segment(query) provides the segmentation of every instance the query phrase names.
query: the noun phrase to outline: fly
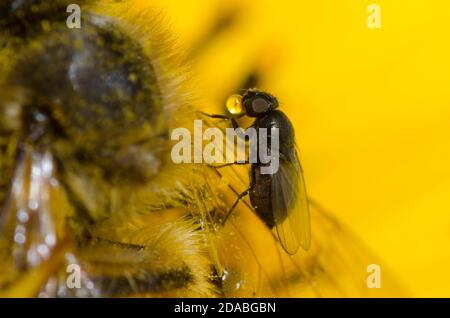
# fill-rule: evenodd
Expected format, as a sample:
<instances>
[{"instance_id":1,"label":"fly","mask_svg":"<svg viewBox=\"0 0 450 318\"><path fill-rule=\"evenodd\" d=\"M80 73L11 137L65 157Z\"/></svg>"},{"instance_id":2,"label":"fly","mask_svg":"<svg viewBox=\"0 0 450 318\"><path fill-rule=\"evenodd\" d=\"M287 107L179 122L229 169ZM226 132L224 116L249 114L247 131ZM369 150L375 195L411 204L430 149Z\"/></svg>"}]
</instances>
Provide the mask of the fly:
<instances>
[{"instance_id":1,"label":"fly","mask_svg":"<svg viewBox=\"0 0 450 318\"><path fill-rule=\"evenodd\" d=\"M294 127L288 117L278 109L279 105L278 100L272 95L257 89L249 89L242 95L233 95L228 98L226 105L231 116L223 115L207 115L210 117L230 120L233 126L237 131L241 129L235 119L245 116L256 118L250 127L259 132L260 129L267 129L267 145L269 154L273 152L270 139L273 128L278 129L279 139L279 168L268 173L269 164L258 155L256 162L243 162L251 165L250 174L250 185L247 190L241 193L226 215L225 221L241 200L249 194L252 206L257 214L269 229L276 228L277 235L284 250L289 254L296 254L300 245L305 251L310 249L311 241L311 231L309 207L303 173L296 148ZM256 134L256 141L259 146L260 134ZM222 167L228 164L215 167ZM233 164L243 164L238 162Z\"/></svg>"}]
</instances>

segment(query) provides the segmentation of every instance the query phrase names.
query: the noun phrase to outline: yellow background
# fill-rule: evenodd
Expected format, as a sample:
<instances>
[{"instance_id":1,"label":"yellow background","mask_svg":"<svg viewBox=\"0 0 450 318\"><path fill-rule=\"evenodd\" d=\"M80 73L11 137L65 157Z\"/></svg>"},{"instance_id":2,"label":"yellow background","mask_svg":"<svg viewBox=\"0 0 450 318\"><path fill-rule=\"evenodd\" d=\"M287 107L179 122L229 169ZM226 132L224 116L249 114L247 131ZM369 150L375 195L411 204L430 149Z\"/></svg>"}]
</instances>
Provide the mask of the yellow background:
<instances>
[{"instance_id":1,"label":"yellow background","mask_svg":"<svg viewBox=\"0 0 450 318\"><path fill-rule=\"evenodd\" d=\"M245 74L256 67L262 74L262 87L279 97L284 111L292 118L297 132L309 193L347 225L382 258L384 266L392 270L414 296L450 296L450 141L450 2L445 0L407 1L316 0L312 1L261 0L231 1L204 0L176 1L155 1L169 21L169 28L178 35L180 46L188 50L202 40L219 17L228 10L239 10L238 18L233 25L216 36L194 59L192 69L199 92L211 106L223 103L223 98L245 79ZM367 7L371 2L381 6L381 29L370 29L366 27Z\"/></svg>"}]
</instances>

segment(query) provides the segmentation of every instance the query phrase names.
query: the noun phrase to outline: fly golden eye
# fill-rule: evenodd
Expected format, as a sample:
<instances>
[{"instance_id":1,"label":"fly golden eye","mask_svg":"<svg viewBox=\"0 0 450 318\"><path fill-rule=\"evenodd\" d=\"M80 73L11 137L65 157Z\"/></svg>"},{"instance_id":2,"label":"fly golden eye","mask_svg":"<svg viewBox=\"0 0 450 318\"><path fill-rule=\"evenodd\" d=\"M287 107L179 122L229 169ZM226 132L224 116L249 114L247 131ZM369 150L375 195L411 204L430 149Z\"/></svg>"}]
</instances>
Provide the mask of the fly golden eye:
<instances>
[{"instance_id":1,"label":"fly golden eye","mask_svg":"<svg viewBox=\"0 0 450 318\"><path fill-rule=\"evenodd\" d=\"M237 94L233 94L235 95L231 95L227 100L226 105L227 110L233 115L239 115L243 113L244 111L243 105L242 102L242 96Z\"/></svg>"}]
</instances>

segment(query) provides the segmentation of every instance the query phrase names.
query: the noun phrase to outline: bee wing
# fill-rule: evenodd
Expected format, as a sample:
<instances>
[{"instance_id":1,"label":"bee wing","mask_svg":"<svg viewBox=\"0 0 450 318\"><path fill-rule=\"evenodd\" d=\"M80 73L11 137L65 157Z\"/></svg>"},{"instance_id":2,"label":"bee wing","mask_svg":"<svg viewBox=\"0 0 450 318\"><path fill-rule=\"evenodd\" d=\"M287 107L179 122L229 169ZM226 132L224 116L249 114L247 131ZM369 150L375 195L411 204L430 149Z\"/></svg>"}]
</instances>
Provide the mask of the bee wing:
<instances>
[{"instance_id":1,"label":"bee wing","mask_svg":"<svg viewBox=\"0 0 450 318\"><path fill-rule=\"evenodd\" d=\"M28 266L35 267L49 258L56 245L57 237L55 219L52 213L50 203L52 188L51 182L54 175L54 160L49 152L37 152L29 146L23 145L10 184L10 189L4 204L0 209L0 244L5 244L10 247L18 267Z\"/></svg>"},{"instance_id":2,"label":"bee wing","mask_svg":"<svg viewBox=\"0 0 450 318\"><path fill-rule=\"evenodd\" d=\"M271 192L272 207L278 236L281 244L287 253L292 254L296 253L300 245L305 250L309 250L311 243L311 228L310 215L306 190L302 169L296 152L294 149L288 158L280 158L279 168L273 177L272 181Z\"/></svg>"}]
</instances>

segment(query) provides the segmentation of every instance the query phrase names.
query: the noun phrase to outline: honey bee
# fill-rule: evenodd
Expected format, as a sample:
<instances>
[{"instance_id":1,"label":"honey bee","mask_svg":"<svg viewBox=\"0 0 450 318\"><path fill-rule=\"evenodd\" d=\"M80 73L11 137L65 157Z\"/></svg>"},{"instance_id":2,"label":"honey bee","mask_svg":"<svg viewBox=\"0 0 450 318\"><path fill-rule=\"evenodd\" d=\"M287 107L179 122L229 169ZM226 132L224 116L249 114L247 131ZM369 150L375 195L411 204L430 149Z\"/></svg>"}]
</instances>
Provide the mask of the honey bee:
<instances>
[{"instance_id":1,"label":"honey bee","mask_svg":"<svg viewBox=\"0 0 450 318\"><path fill-rule=\"evenodd\" d=\"M2 12L2 23L7 26L6 32L7 41L3 51L14 50L18 55L8 57L9 71L3 80L1 107L2 136L1 195L2 272L0 278L2 289L14 289L14 284L29 272L53 268L28 291L31 295L52 296L107 296L156 293L160 294L210 296L216 293L210 278L210 264L203 254L202 239L192 218L184 216L190 211L180 202L185 199L175 187L188 188L186 183L196 179L193 166L170 167L169 129L182 125L171 111L182 111L185 102L176 100L179 87L163 73L170 62L159 60L156 47L148 50L131 36L121 22L89 10L83 13L83 26L80 30L67 28L64 16L68 3L60 1L50 5L47 1L9 1ZM71 264L79 264L83 288L66 288L66 267ZM165 224L160 209L172 210L173 223ZM182 176L174 182L168 180L172 172ZM153 32L154 38L147 41L160 43ZM122 230L127 236L117 237Z\"/></svg>"},{"instance_id":2,"label":"honey bee","mask_svg":"<svg viewBox=\"0 0 450 318\"><path fill-rule=\"evenodd\" d=\"M177 65L185 58L173 56L167 40L152 12L131 10L132 2L101 2L97 4L82 0L82 28L67 29L65 17L69 1L7 0L0 3L0 74L0 295L6 297L131 297L280 297L373 295L376 291L365 288L366 265L377 261L343 226L311 199L312 239L311 248L291 256L283 252L279 242L257 216L252 205L245 199L225 224L220 222L246 184L244 167L229 167L221 171L203 164L174 164L170 157L170 131L176 127L188 127L197 116L195 104L188 97L184 70ZM399 290L397 283L386 274L384 280L385 289Z\"/></svg>"}]
</instances>

